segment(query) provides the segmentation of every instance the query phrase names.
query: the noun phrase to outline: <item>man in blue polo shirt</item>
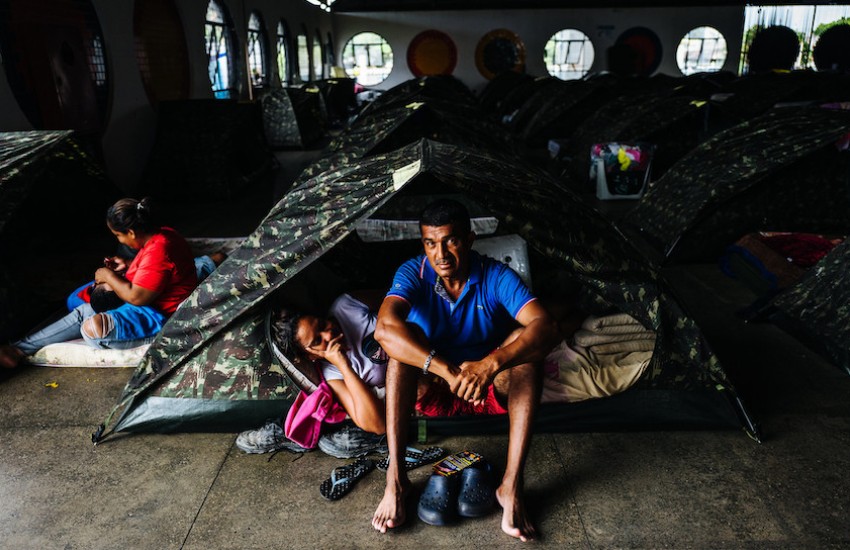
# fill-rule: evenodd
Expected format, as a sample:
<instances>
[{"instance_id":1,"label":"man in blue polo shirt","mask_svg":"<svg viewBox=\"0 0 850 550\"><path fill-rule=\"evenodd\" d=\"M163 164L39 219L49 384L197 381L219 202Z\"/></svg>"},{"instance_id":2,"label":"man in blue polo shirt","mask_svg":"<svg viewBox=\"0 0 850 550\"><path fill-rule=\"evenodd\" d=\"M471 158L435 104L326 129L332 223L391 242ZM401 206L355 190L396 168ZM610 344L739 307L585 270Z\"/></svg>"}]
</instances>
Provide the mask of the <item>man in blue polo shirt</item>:
<instances>
[{"instance_id":1,"label":"man in blue polo shirt","mask_svg":"<svg viewBox=\"0 0 850 550\"><path fill-rule=\"evenodd\" d=\"M403 466L409 419L417 398L417 382L421 373L431 373L446 381L443 385L456 401L483 413L508 412L510 425L506 470L495 495L503 509L502 528L507 534L525 541L534 537L534 528L525 510L523 491L523 471L531 436L531 427L541 388L540 362L558 340L556 325L514 271L495 260L480 256L471 249L475 237L465 207L456 201L441 199L429 205L421 215L420 225L424 254L400 266L379 311L375 336L390 357L386 380L387 434L390 457L385 493L373 517L372 525L381 532L400 525L406 520L405 498L411 486ZM451 410L468 410L462 406Z\"/></svg>"}]
</instances>

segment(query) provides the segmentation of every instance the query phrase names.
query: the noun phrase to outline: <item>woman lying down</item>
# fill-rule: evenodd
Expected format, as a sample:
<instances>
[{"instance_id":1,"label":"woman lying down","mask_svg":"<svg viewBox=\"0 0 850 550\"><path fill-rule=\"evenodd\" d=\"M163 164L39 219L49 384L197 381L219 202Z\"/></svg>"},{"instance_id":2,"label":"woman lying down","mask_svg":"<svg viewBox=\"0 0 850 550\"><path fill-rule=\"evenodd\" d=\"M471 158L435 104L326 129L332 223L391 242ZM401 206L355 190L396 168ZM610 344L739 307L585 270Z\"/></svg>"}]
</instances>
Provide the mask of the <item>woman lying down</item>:
<instances>
[{"instance_id":1,"label":"woman lying down","mask_svg":"<svg viewBox=\"0 0 850 550\"><path fill-rule=\"evenodd\" d=\"M354 293L340 295L331 306L327 318L283 310L275 311L272 321L272 333L275 344L286 357L313 364L329 386L337 403L344 409L353 424L321 437L318 442L319 448L331 455L346 458L385 448L385 423L384 388L388 357L373 337L378 315L366 297ZM550 352L544 361L544 380L541 403L573 402L616 394L629 388L639 379L651 359L655 343L655 332L645 329L636 319L624 314L586 318L569 343L565 339ZM431 374L419 377L416 410L421 416L448 416L464 414L502 414L507 413L505 395L497 387L483 403L473 404L455 397L450 392L446 381ZM263 453L283 449L300 452L304 448L287 439L280 422L270 422L259 428L241 433L235 444L247 453Z\"/></svg>"}]
</instances>

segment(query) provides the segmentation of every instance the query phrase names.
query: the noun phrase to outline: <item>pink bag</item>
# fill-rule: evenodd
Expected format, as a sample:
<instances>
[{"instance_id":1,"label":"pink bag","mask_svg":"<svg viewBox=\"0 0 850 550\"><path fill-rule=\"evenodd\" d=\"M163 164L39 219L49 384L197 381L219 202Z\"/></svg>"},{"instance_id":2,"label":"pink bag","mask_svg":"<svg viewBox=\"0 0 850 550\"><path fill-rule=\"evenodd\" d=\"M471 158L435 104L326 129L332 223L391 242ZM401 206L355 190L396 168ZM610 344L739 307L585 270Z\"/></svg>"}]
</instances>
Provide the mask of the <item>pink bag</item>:
<instances>
[{"instance_id":1,"label":"pink bag","mask_svg":"<svg viewBox=\"0 0 850 550\"><path fill-rule=\"evenodd\" d=\"M337 403L331 389L323 378L315 391L309 394L302 390L296 398L288 412L284 424L284 432L286 437L305 448L311 449L317 446L323 422L332 423L338 423L345 419L347 414L343 407Z\"/></svg>"}]
</instances>

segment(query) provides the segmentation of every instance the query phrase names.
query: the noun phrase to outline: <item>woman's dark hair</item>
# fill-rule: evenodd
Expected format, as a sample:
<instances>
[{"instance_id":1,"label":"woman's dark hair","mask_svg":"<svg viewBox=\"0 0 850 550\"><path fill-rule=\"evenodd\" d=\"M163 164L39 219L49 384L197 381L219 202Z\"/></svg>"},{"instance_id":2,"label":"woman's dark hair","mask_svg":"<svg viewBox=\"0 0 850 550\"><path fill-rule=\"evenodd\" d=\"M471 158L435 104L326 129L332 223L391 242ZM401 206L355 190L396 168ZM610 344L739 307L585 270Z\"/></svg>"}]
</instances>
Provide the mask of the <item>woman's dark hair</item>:
<instances>
[{"instance_id":1,"label":"woman's dark hair","mask_svg":"<svg viewBox=\"0 0 850 550\"><path fill-rule=\"evenodd\" d=\"M437 227L450 224L454 225L466 235L471 231L470 218L468 211L464 205L459 202L452 199L438 199L426 206L421 214L419 222L421 226Z\"/></svg>"},{"instance_id":2,"label":"woman's dark hair","mask_svg":"<svg viewBox=\"0 0 850 550\"><path fill-rule=\"evenodd\" d=\"M130 198L125 198L118 201L110 207L107 211L106 219L107 223L112 230L122 233L126 233L131 230L138 232L151 233L157 230L159 226L154 217L151 210L151 199L146 197L140 200Z\"/></svg>"},{"instance_id":3,"label":"woman's dark hair","mask_svg":"<svg viewBox=\"0 0 850 550\"><path fill-rule=\"evenodd\" d=\"M295 334L297 333L298 323L302 317L301 313L294 312L283 308L273 313L271 329L273 339L281 352L287 357L292 360L301 355L301 351L295 343Z\"/></svg>"}]
</instances>

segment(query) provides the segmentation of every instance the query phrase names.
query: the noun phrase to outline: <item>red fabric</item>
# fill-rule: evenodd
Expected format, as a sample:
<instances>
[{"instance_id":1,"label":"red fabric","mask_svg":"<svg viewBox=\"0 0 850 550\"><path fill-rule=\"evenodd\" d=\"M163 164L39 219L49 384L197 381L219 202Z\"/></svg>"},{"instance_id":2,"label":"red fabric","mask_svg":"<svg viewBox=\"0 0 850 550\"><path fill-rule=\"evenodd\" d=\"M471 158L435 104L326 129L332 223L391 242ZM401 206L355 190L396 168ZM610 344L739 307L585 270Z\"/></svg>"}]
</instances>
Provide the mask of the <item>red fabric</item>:
<instances>
[{"instance_id":1,"label":"red fabric","mask_svg":"<svg viewBox=\"0 0 850 550\"><path fill-rule=\"evenodd\" d=\"M174 229L163 227L152 236L138 252L126 271L126 278L134 284L155 292L161 292L151 305L159 311L168 315L172 314L183 300L185 300L197 285L197 278L192 251L187 242Z\"/></svg>"},{"instance_id":2,"label":"red fabric","mask_svg":"<svg viewBox=\"0 0 850 550\"><path fill-rule=\"evenodd\" d=\"M842 238L830 237L822 235L803 233L763 233L758 236L761 241L796 265L802 267L811 267L831 251L836 245L841 243Z\"/></svg>"},{"instance_id":3,"label":"red fabric","mask_svg":"<svg viewBox=\"0 0 850 550\"><path fill-rule=\"evenodd\" d=\"M426 392L416 403L416 410L424 416L488 415L504 414L508 412L499 402L495 395L494 385L489 386L486 398L482 404L476 405L461 399L453 395L446 384L436 382L431 384Z\"/></svg>"}]
</instances>

